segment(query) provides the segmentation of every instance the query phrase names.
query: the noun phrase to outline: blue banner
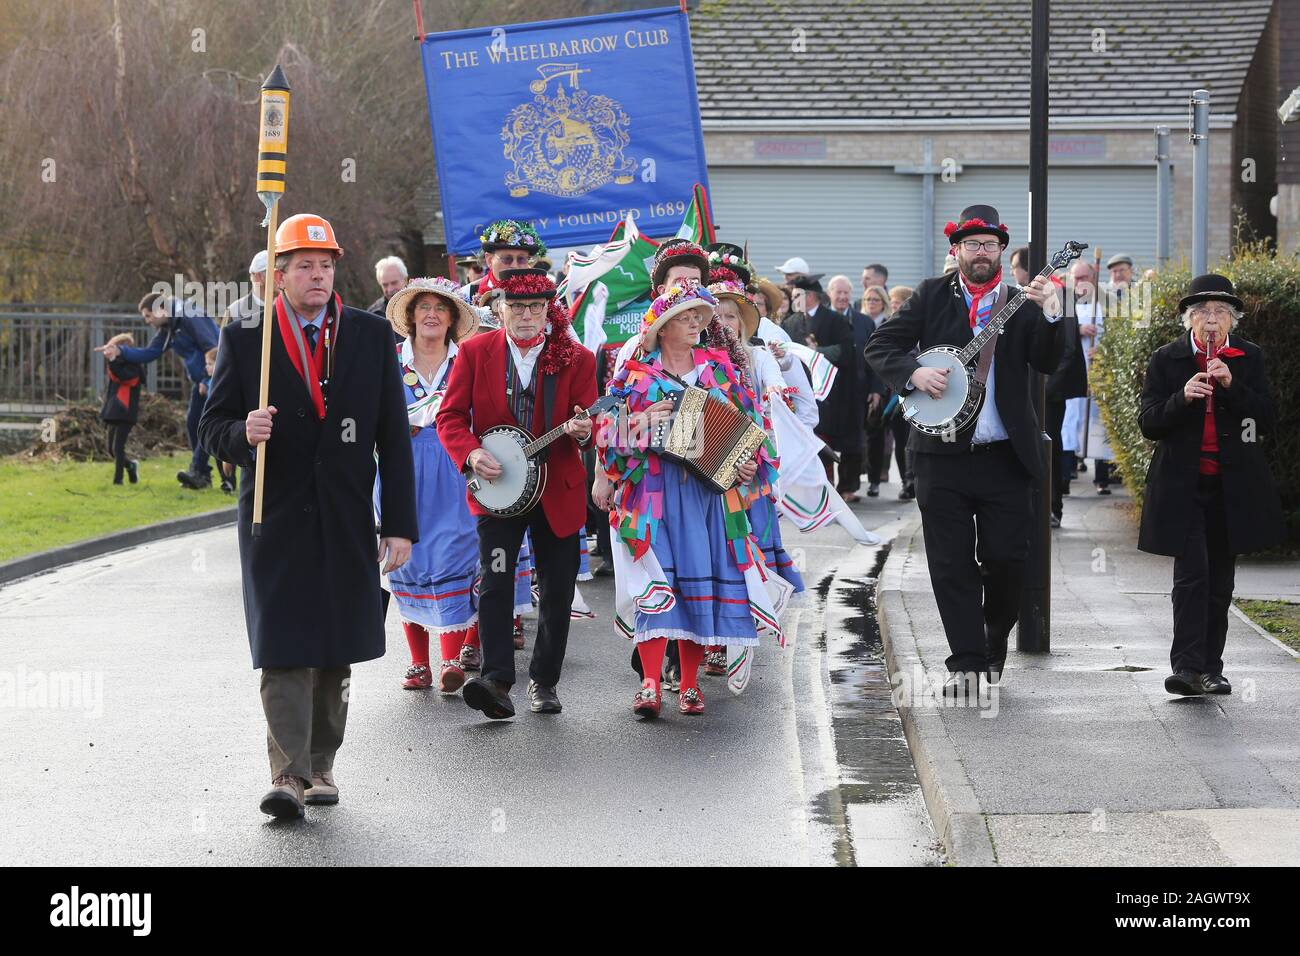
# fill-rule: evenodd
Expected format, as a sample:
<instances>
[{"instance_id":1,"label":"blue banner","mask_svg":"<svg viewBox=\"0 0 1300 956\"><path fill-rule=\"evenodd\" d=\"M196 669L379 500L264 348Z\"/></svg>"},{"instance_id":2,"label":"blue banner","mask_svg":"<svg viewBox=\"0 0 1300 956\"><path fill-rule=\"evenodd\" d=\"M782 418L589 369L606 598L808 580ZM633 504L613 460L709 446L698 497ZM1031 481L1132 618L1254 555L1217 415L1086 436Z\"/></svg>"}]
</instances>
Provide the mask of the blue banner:
<instances>
[{"instance_id":1,"label":"blue banner","mask_svg":"<svg viewBox=\"0 0 1300 956\"><path fill-rule=\"evenodd\" d=\"M653 10L430 34L421 47L448 250L460 254L478 251L481 228L504 217L531 222L549 246L573 246L604 241L630 211L643 235L668 236L677 232L695 183L708 184L686 13L677 6Z\"/></svg>"}]
</instances>

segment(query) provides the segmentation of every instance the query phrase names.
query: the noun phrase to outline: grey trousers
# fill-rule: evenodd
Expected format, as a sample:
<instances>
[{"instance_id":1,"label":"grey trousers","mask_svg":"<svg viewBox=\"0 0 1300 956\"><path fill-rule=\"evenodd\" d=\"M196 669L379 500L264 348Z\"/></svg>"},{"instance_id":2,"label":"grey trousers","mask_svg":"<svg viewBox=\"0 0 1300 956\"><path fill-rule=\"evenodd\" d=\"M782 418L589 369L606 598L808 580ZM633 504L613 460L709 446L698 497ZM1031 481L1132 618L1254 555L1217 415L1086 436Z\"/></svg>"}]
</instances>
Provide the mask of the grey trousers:
<instances>
[{"instance_id":1,"label":"grey trousers","mask_svg":"<svg viewBox=\"0 0 1300 956\"><path fill-rule=\"evenodd\" d=\"M350 666L333 668L264 668L261 673L261 697L267 722L268 752L273 779L283 774L299 776L309 787L312 772L330 771L337 751L343 742L348 706Z\"/></svg>"}]
</instances>

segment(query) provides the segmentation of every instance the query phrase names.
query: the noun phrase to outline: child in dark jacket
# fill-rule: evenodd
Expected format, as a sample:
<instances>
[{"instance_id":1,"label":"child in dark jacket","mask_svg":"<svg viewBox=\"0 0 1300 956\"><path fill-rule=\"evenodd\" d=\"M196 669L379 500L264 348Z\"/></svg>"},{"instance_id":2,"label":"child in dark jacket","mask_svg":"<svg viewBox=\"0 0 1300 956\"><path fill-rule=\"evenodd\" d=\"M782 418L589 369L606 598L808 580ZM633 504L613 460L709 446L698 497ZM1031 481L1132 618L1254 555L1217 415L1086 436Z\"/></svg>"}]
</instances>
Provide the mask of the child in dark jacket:
<instances>
[{"instance_id":1,"label":"child in dark jacket","mask_svg":"<svg viewBox=\"0 0 1300 956\"><path fill-rule=\"evenodd\" d=\"M120 356L108 362L109 381L100 417L107 425L109 449L114 458L115 466L113 484L123 484L123 473L128 474L131 483L138 483L138 461L126 459L125 449L128 436L138 419L141 381L143 376L143 366ZM134 343L131 333L122 333L111 338L108 344L129 346Z\"/></svg>"},{"instance_id":2,"label":"child in dark jacket","mask_svg":"<svg viewBox=\"0 0 1300 956\"><path fill-rule=\"evenodd\" d=\"M220 486L223 493L232 494L237 492L236 466L232 463L218 461L218 468L221 478ZM212 378L218 353L218 348L211 348L205 354L205 364L206 378L200 383L199 388L206 401L206 397L210 391Z\"/></svg>"}]
</instances>

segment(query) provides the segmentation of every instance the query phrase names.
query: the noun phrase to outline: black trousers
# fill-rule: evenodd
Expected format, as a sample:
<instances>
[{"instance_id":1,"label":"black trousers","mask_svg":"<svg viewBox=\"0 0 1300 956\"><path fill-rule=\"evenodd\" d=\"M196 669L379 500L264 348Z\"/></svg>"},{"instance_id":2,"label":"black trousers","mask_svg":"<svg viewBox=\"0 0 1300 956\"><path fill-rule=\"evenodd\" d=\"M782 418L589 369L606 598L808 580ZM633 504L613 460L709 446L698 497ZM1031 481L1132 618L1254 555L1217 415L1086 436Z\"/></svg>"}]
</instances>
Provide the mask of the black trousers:
<instances>
[{"instance_id":1,"label":"black trousers","mask_svg":"<svg viewBox=\"0 0 1300 956\"><path fill-rule=\"evenodd\" d=\"M839 478L835 489L842 493L855 493L861 488L861 476L863 468L863 458L861 450L841 453L841 459L839 465Z\"/></svg>"},{"instance_id":2,"label":"black trousers","mask_svg":"<svg viewBox=\"0 0 1300 956\"><path fill-rule=\"evenodd\" d=\"M117 481L121 479L127 466L127 460L125 450L129 434L133 427L133 422L108 422L107 427L107 434L109 450L113 456L115 464L114 480Z\"/></svg>"},{"instance_id":3,"label":"black trousers","mask_svg":"<svg viewBox=\"0 0 1300 956\"><path fill-rule=\"evenodd\" d=\"M1066 408L1066 401L1048 398L1046 406L1047 431L1052 440L1052 459L1051 464L1052 486L1052 512L1058 519L1063 515L1062 448L1062 429Z\"/></svg>"},{"instance_id":4,"label":"black trousers","mask_svg":"<svg viewBox=\"0 0 1300 956\"><path fill-rule=\"evenodd\" d=\"M559 681L567 644L571 609L580 557L578 533L561 538L553 533L540 504L524 514L511 518L480 516L477 520L481 574L479 602L479 633L482 651L481 677L513 685L516 679L513 640L514 573L525 529L530 530L534 560L539 582L539 624L529 672L532 681L553 688Z\"/></svg>"},{"instance_id":5,"label":"black trousers","mask_svg":"<svg viewBox=\"0 0 1300 956\"><path fill-rule=\"evenodd\" d=\"M189 472L194 475L210 475L212 470L209 461L209 454L202 448L198 435L198 426L206 401L206 395L199 393L199 383L192 383L192 390L187 412L187 430L192 452L191 462Z\"/></svg>"},{"instance_id":6,"label":"black trousers","mask_svg":"<svg viewBox=\"0 0 1300 956\"><path fill-rule=\"evenodd\" d=\"M1093 461L1095 465L1094 483L1099 487L1109 487L1110 481L1110 460L1097 459Z\"/></svg>"},{"instance_id":7,"label":"black trousers","mask_svg":"<svg viewBox=\"0 0 1300 956\"><path fill-rule=\"evenodd\" d=\"M882 470L887 470L887 464L884 460L884 444L885 424L882 418L878 415L868 417L866 427L866 472L869 484L878 484Z\"/></svg>"},{"instance_id":8,"label":"black trousers","mask_svg":"<svg viewBox=\"0 0 1300 956\"><path fill-rule=\"evenodd\" d=\"M886 426L893 439L893 450L900 477L900 483L905 486L914 482L914 469L913 454L908 447L912 428L903 418L899 409L886 420ZM888 462L884 461L880 470L880 480L885 481L888 476Z\"/></svg>"},{"instance_id":9,"label":"black trousers","mask_svg":"<svg viewBox=\"0 0 1300 956\"><path fill-rule=\"evenodd\" d=\"M973 452L952 454L918 453L914 456L917 501L922 515L924 539L933 591L951 651L946 663L950 672L984 670L990 663L999 669L1005 658L1008 635L1018 619L1024 563L1028 549L1031 522L1030 477L1020 463L1009 440Z\"/></svg>"},{"instance_id":10,"label":"black trousers","mask_svg":"<svg viewBox=\"0 0 1300 956\"><path fill-rule=\"evenodd\" d=\"M1175 558L1171 596L1173 606L1174 638L1171 650L1171 666L1174 671L1184 670L1215 675L1223 672L1222 657L1226 641L1229 609L1235 584L1235 556L1230 552L1221 481L1219 477L1200 475L1198 481L1196 504L1188 516L1188 533L1183 553Z\"/></svg>"}]
</instances>

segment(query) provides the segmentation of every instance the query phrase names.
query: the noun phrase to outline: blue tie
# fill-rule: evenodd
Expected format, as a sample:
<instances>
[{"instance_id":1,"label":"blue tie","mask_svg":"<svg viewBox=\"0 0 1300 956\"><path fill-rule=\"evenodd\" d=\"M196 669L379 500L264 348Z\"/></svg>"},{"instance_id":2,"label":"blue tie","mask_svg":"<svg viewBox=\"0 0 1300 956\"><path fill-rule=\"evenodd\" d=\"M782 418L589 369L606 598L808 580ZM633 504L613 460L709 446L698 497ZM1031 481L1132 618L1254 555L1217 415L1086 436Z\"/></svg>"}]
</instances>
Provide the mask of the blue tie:
<instances>
[{"instance_id":1,"label":"blue tie","mask_svg":"<svg viewBox=\"0 0 1300 956\"><path fill-rule=\"evenodd\" d=\"M307 350L309 354L314 354L316 343L316 339L318 332L318 327L312 324L307 324L303 330L306 340Z\"/></svg>"}]
</instances>

